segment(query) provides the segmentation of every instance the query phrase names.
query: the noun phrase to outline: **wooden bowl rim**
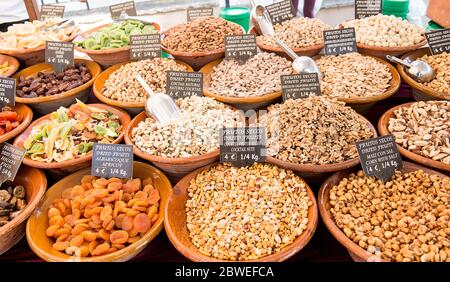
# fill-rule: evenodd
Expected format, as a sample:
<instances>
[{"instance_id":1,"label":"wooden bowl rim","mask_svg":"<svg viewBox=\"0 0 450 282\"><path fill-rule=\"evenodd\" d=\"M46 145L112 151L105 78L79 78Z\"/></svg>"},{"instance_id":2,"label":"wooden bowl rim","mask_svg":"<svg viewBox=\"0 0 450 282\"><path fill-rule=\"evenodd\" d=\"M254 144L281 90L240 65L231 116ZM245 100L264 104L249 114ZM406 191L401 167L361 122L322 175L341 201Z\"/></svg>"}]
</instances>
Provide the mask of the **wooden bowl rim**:
<instances>
[{"instance_id":1,"label":"wooden bowl rim","mask_svg":"<svg viewBox=\"0 0 450 282\"><path fill-rule=\"evenodd\" d=\"M73 96L87 89L94 83L95 79L101 71L100 66L95 62L90 60L80 59L74 59L74 63L85 63L91 74L91 79L87 82L82 85L72 89L68 91L65 91L55 95L31 98L25 98L16 96L16 101L20 103L29 104L44 103L58 100ZM49 67L49 64L43 63L39 63L29 67L20 71L13 76L17 81L22 74L30 69L35 68L39 69L30 76L36 75L40 71L45 68Z\"/></svg>"},{"instance_id":2,"label":"wooden bowl rim","mask_svg":"<svg viewBox=\"0 0 450 282\"><path fill-rule=\"evenodd\" d=\"M120 101L108 98L103 95L103 90L104 84L101 80L104 78L105 83L110 75L117 70L122 66L129 63L132 63L132 61L128 61L122 63L116 64L106 69L99 74L96 78L93 84L93 92L96 97L103 103L123 108L144 108L145 104L144 102L132 102ZM178 64L182 65L186 67L188 72L193 72L193 68L189 65L185 63L178 60L173 60Z\"/></svg>"},{"instance_id":3,"label":"wooden bowl rim","mask_svg":"<svg viewBox=\"0 0 450 282\"><path fill-rule=\"evenodd\" d=\"M432 167L432 168L440 170L450 171L450 165L445 164L442 162L434 160L412 152L401 146L401 145L397 144L397 147L401 155L418 163L424 166ZM405 103L394 107L390 109L383 114L379 120L378 125L378 130L381 136L392 134L388 129L388 124L390 119L394 116L394 112L399 109L403 107L407 108L414 104L419 102L408 102L410 103Z\"/></svg>"},{"instance_id":4,"label":"wooden bowl rim","mask_svg":"<svg viewBox=\"0 0 450 282\"><path fill-rule=\"evenodd\" d=\"M310 214L312 219L308 221L307 227L300 236L295 239L294 242L282 248L279 252L256 259L243 261L246 262L260 262L283 261L294 255L300 251L306 246L313 236L317 227L319 214L318 213L318 205L312 190L305 180L300 177L304 184L309 198L312 202L312 204L308 209L308 219ZM172 228L171 222L168 210L173 200L174 201L173 197L178 191L178 187L182 181L189 181L202 171L210 168L219 164L218 162L196 169L185 176L176 184L165 208L164 215L164 225L167 236L175 248L184 256L192 261L211 262L238 262L234 261L222 260L207 256L202 254L197 250L195 252L191 250L179 241Z\"/></svg>"},{"instance_id":5,"label":"wooden bowl rim","mask_svg":"<svg viewBox=\"0 0 450 282\"><path fill-rule=\"evenodd\" d=\"M266 162L276 165L280 167L289 169L294 171L301 172L320 173L333 172L353 167L357 165L360 161L359 157L347 160L343 162L338 163L317 165L318 164L299 164L283 161L271 156L266 156ZM370 121L363 116L358 114L366 123L371 130L374 135L371 138L377 137L378 136L376 128L372 125Z\"/></svg>"},{"instance_id":6,"label":"wooden bowl rim","mask_svg":"<svg viewBox=\"0 0 450 282\"><path fill-rule=\"evenodd\" d=\"M0 136L0 143L2 143L14 138L22 132L28 127L31 122L33 118L33 112L30 107L24 104L18 103L17 102L13 108L16 112L22 111L26 113L23 115L23 119L19 126L7 133Z\"/></svg>"},{"instance_id":7,"label":"wooden bowl rim","mask_svg":"<svg viewBox=\"0 0 450 282\"><path fill-rule=\"evenodd\" d=\"M318 204L321 218L324 223L326 227L336 240L340 242L348 251L363 259L367 261L375 255L368 252L355 243L343 233L337 225L335 224L329 211L326 207L325 198L325 193L329 192L331 185L330 183L333 178L339 177L339 181L343 178L347 176L351 173L357 172L361 168L354 167L348 169L336 172L325 180L321 186L318 195ZM423 166L409 162L403 161L404 168L402 170L406 168L417 169L421 169L428 173L435 174L441 177L448 177L448 176ZM385 260L379 259L381 261Z\"/></svg>"},{"instance_id":8,"label":"wooden bowl rim","mask_svg":"<svg viewBox=\"0 0 450 282\"><path fill-rule=\"evenodd\" d=\"M110 261L108 260L115 257L123 258L129 251L134 251L142 246L147 244L152 241L151 236L153 236L153 232L160 233L163 227L164 217L160 217L155 223L140 240L129 245L124 248L113 253L94 257L80 258L81 262ZM45 261L56 261L63 262L68 260L60 257L49 254L45 251L40 249L39 245L34 242L32 233L30 231L30 220L28 220L26 227L26 235L30 248L41 258L45 257ZM137 161L133 161L133 166L140 166L153 169L155 171L165 184L160 188L167 190L169 200L173 192L172 191L172 186L166 175L160 170L150 164ZM85 168L68 175L51 186L48 190L49 192L53 187L61 186L60 182L68 178L78 177L80 175L90 174L90 168ZM39 204L38 211L47 199L45 196ZM159 209L164 209L164 206L160 206ZM33 213L30 218L36 216ZM167 206L168 199L166 203Z\"/></svg>"},{"instance_id":9,"label":"wooden bowl rim","mask_svg":"<svg viewBox=\"0 0 450 282\"><path fill-rule=\"evenodd\" d=\"M11 67L12 65L12 68L8 71L2 75L0 77L9 77L15 73L19 68L20 64L18 60L14 57L8 55L2 54L0 54L0 61L1 63L8 62Z\"/></svg>"},{"instance_id":10,"label":"wooden bowl rim","mask_svg":"<svg viewBox=\"0 0 450 282\"><path fill-rule=\"evenodd\" d=\"M70 167L79 164L92 160L92 150L89 153L83 156L76 159L73 159L60 162L54 162L48 163L36 161L24 156L23 163L29 166L44 169L58 169ZM89 106L106 110L110 112L114 113L118 115L121 122L122 129L119 135L112 144L120 144L123 138L125 131L128 126L130 122L130 117L124 110L105 104L94 103L92 104L86 104ZM18 147L23 148L23 143L26 138L31 132L32 128L44 120L50 119L51 112L34 121L30 124L26 130L16 137L13 144Z\"/></svg>"},{"instance_id":11,"label":"wooden bowl rim","mask_svg":"<svg viewBox=\"0 0 450 282\"><path fill-rule=\"evenodd\" d=\"M401 79L399 74L394 66L382 59L373 56L361 54L363 56L369 57L374 59L378 62L388 67L392 77L389 83L389 87L381 94L368 97L353 97L349 98L335 97L340 101L344 102L347 104L361 104L372 103L380 101L388 98L398 91L400 87L401 83ZM316 61L325 55L318 55L311 58Z\"/></svg>"},{"instance_id":12,"label":"wooden bowl rim","mask_svg":"<svg viewBox=\"0 0 450 282\"><path fill-rule=\"evenodd\" d=\"M238 97L231 97L219 95L208 90L209 82L214 67L222 62L223 58L219 58L209 63L202 67L199 71L203 73L203 80L204 88L203 92L205 96L213 98L221 102L231 104L252 104L257 103L268 102L278 98L282 96L282 92L278 91L265 94L260 96ZM207 71L208 68L211 68L211 70Z\"/></svg>"}]
</instances>

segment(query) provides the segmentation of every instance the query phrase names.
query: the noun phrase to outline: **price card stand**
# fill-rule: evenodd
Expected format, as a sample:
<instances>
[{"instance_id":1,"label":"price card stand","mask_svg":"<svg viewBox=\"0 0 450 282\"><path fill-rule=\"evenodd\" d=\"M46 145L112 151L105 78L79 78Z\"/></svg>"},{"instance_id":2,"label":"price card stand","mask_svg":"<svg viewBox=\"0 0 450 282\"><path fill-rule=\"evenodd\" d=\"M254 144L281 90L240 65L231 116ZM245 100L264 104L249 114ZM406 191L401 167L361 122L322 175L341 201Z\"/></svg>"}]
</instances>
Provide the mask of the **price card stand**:
<instances>
[{"instance_id":1,"label":"price card stand","mask_svg":"<svg viewBox=\"0 0 450 282\"><path fill-rule=\"evenodd\" d=\"M273 24L281 23L287 20L289 20L295 17L295 10L291 2L291 0L285 0L269 5L267 5L266 8Z\"/></svg>"},{"instance_id":2,"label":"price card stand","mask_svg":"<svg viewBox=\"0 0 450 282\"><path fill-rule=\"evenodd\" d=\"M280 76L281 82L283 102L289 99L299 99L306 98L312 95L316 95L317 96L321 95L321 92L319 78L317 73L301 73L293 75L284 75Z\"/></svg>"},{"instance_id":3,"label":"price card stand","mask_svg":"<svg viewBox=\"0 0 450 282\"><path fill-rule=\"evenodd\" d=\"M93 152L91 174L95 176L106 178L110 178L114 177L131 179L133 176L133 145L111 144L105 144L95 143L93 146Z\"/></svg>"},{"instance_id":4,"label":"price card stand","mask_svg":"<svg viewBox=\"0 0 450 282\"><path fill-rule=\"evenodd\" d=\"M433 31L426 33L426 37L429 45L430 50L432 55L436 55L445 52L450 53L450 29L446 29L442 30L439 30Z\"/></svg>"},{"instance_id":5,"label":"price card stand","mask_svg":"<svg viewBox=\"0 0 450 282\"><path fill-rule=\"evenodd\" d=\"M249 166L256 162L264 162L266 157L265 136L265 127L238 127L236 128L224 128L220 129L220 161L225 163L230 163L234 166L240 167L243 166Z\"/></svg>"},{"instance_id":6,"label":"price card stand","mask_svg":"<svg viewBox=\"0 0 450 282\"><path fill-rule=\"evenodd\" d=\"M114 19L119 19L122 13L124 13L129 16L137 16L136 10L135 3L134 1L128 1L126 2L114 5L109 6L110 10L111 18Z\"/></svg>"},{"instance_id":7,"label":"price card stand","mask_svg":"<svg viewBox=\"0 0 450 282\"><path fill-rule=\"evenodd\" d=\"M15 105L16 85L16 80L12 78L8 78L0 77L0 111L5 106L13 106Z\"/></svg>"},{"instance_id":8,"label":"price card stand","mask_svg":"<svg viewBox=\"0 0 450 282\"><path fill-rule=\"evenodd\" d=\"M242 35L231 35L225 36L225 57L234 59L242 63L246 61L257 54L256 36L253 34L246 34Z\"/></svg>"},{"instance_id":9,"label":"price card stand","mask_svg":"<svg viewBox=\"0 0 450 282\"><path fill-rule=\"evenodd\" d=\"M5 142L0 144L0 184L6 181L14 181L15 177L22 162L26 151L23 149L12 145Z\"/></svg>"},{"instance_id":10,"label":"price card stand","mask_svg":"<svg viewBox=\"0 0 450 282\"><path fill-rule=\"evenodd\" d=\"M382 13L382 0L355 0L355 19L360 19L380 14Z\"/></svg>"},{"instance_id":11,"label":"price card stand","mask_svg":"<svg viewBox=\"0 0 450 282\"><path fill-rule=\"evenodd\" d=\"M142 60L156 58L160 58L162 55L161 43L160 34L144 34L142 35L134 35L130 36L130 56L131 60Z\"/></svg>"},{"instance_id":12,"label":"price card stand","mask_svg":"<svg viewBox=\"0 0 450 282\"><path fill-rule=\"evenodd\" d=\"M194 20L198 18L205 17L213 16L213 8L190 8L188 9L187 10L187 22L193 21Z\"/></svg>"},{"instance_id":13,"label":"price card stand","mask_svg":"<svg viewBox=\"0 0 450 282\"><path fill-rule=\"evenodd\" d=\"M74 46L72 42L47 41L45 45L45 62L52 65L55 71L55 72L59 73L63 71L66 67L74 65Z\"/></svg>"},{"instance_id":14,"label":"price card stand","mask_svg":"<svg viewBox=\"0 0 450 282\"><path fill-rule=\"evenodd\" d=\"M48 18L64 18L65 5L53 5L45 4L41 6L40 17L41 20L44 20Z\"/></svg>"},{"instance_id":15,"label":"price card stand","mask_svg":"<svg viewBox=\"0 0 450 282\"><path fill-rule=\"evenodd\" d=\"M395 142L395 137L392 135L387 135L366 140L358 141L356 145L362 168L366 176L374 176L383 181L389 181L393 176L396 169L402 169L402 159Z\"/></svg>"},{"instance_id":16,"label":"price card stand","mask_svg":"<svg viewBox=\"0 0 450 282\"><path fill-rule=\"evenodd\" d=\"M170 71L167 71L166 88L166 93L174 99L189 97L194 95L197 96L203 96L203 73L199 72Z\"/></svg>"},{"instance_id":17,"label":"price card stand","mask_svg":"<svg viewBox=\"0 0 450 282\"><path fill-rule=\"evenodd\" d=\"M324 38L325 52L326 55L335 55L344 54L352 52L357 52L356 35L354 28L345 28L339 29L327 30L323 31Z\"/></svg>"}]
</instances>

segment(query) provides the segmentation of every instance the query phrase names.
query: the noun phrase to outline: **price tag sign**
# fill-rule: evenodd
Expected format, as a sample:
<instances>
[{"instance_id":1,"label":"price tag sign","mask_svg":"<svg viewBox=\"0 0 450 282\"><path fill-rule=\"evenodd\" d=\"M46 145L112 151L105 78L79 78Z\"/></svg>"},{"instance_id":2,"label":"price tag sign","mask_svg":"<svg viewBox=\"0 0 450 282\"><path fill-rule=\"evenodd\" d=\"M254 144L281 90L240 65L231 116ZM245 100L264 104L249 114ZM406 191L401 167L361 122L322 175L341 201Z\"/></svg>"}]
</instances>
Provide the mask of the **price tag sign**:
<instances>
[{"instance_id":1,"label":"price tag sign","mask_svg":"<svg viewBox=\"0 0 450 282\"><path fill-rule=\"evenodd\" d=\"M242 35L231 35L225 36L225 58L232 58L237 60L241 62L244 62L257 54L256 36L253 34L246 34Z\"/></svg>"},{"instance_id":2,"label":"price tag sign","mask_svg":"<svg viewBox=\"0 0 450 282\"><path fill-rule=\"evenodd\" d=\"M356 142L356 145L362 167L366 176L374 176L383 181L389 181L393 176L396 169L402 169L402 159L400 155L393 134L384 136Z\"/></svg>"},{"instance_id":3,"label":"price tag sign","mask_svg":"<svg viewBox=\"0 0 450 282\"><path fill-rule=\"evenodd\" d=\"M45 62L52 65L56 73L63 72L65 68L73 65L74 57L74 47L72 42L48 41L47 41L45 45Z\"/></svg>"},{"instance_id":4,"label":"price tag sign","mask_svg":"<svg viewBox=\"0 0 450 282\"><path fill-rule=\"evenodd\" d=\"M130 56L132 60L140 60L156 58L160 58L162 55L161 43L160 34L144 34L142 35L134 35L130 36Z\"/></svg>"},{"instance_id":5,"label":"price tag sign","mask_svg":"<svg viewBox=\"0 0 450 282\"><path fill-rule=\"evenodd\" d=\"M237 127L235 128L224 128L220 129L220 161L230 163L234 166L238 167L251 165L255 162L264 162L266 157L265 131L265 127Z\"/></svg>"},{"instance_id":6,"label":"price tag sign","mask_svg":"<svg viewBox=\"0 0 450 282\"><path fill-rule=\"evenodd\" d=\"M213 8L190 8L188 9L187 10L187 22L193 21L194 20L198 18L205 17L213 16Z\"/></svg>"},{"instance_id":7,"label":"price tag sign","mask_svg":"<svg viewBox=\"0 0 450 282\"><path fill-rule=\"evenodd\" d=\"M128 15L129 16L137 16L136 8L135 6L135 2L133 1L130 1L126 2L110 6L110 10L111 18L114 19L119 19L121 14L124 13Z\"/></svg>"},{"instance_id":8,"label":"price tag sign","mask_svg":"<svg viewBox=\"0 0 450 282\"><path fill-rule=\"evenodd\" d=\"M203 96L203 73L199 72L170 71L167 71L166 88L166 93L174 99L189 97L194 95L199 96Z\"/></svg>"},{"instance_id":9,"label":"price tag sign","mask_svg":"<svg viewBox=\"0 0 450 282\"><path fill-rule=\"evenodd\" d=\"M360 19L380 14L382 13L382 0L355 0L355 19Z\"/></svg>"},{"instance_id":10,"label":"price tag sign","mask_svg":"<svg viewBox=\"0 0 450 282\"><path fill-rule=\"evenodd\" d=\"M327 30L323 31L325 48L325 55L335 55L344 54L352 52L357 52L356 35L354 28L345 28L339 29Z\"/></svg>"},{"instance_id":11,"label":"price tag sign","mask_svg":"<svg viewBox=\"0 0 450 282\"><path fill-rule=\"evenodd\" d=\"M13 106L15 105L16 85L16 80L13 78L6 78L0 77L0 111L5 106Z\"/></svg>"},{"instance_id":12,"label":"price tag sign","mask_svg":"<svg viewBox=\"0 0 450 282\"><path fill-rule=\"evenodd\" d=\"M273 24L280 23L293 18L295 17L295 10L291 2L291 0L285 0L269 5L267 5L266 8Z\"/></svg>"},{"instance_id":13,"label":"price tag sign","mask_svg":"<svg viewBox=\"0 0 450 282\"><path fill-rule=\"evenodd\" d=\"M53 5L45 4L41 6L40 17L41 20L44 20L48 18L64 18L64 16L65 6L61 5Z\"/></svg>"},{"instance_id":14,"label":"price tag sign","mask_svg":"<svg viewBox=\"0 0 450 282\"><path fill-rule=\"evenodd\" d=\"M15 146L5 142L0 144L0 183L4 183L6 181L13 181L21 164L25 154L26 150Z\"/></svg>"},{"instance_id":15,"label":"price tag sign","mask_svg":"<svg viewBox=\"0 0 450 282\"><path fill-rule=\"evenodd\" d=\"M445 52L449 53L450 51L450 29L445 29L443 30L439 30L433 31L426 33L426 37L429 45L430 50L433 55L436 55Z\"/></svg>"},{"instance_id":16,"label":"price tag sign","mask_svg":"<svg viewBox=\"0 0 450 282\"><path fill-rule=\"evenodd\" d=\"M299 99L306 98L312 95L316 95L317 96L321 95L321 92L319 78L317 73L301 73L293 75L284 75L280 76L281 82L282 93L283 101L290 99Z\"/></svg>"},{"instance_id":17,"label":"price tag sign","mask_svg":"<svg viewBox=\"0 0 450 282\"><path fill-rule=\"evenodd\" d=\"M93 148L93 152L91 174L99 177L110 178L114 177L123 178L133 178L133 145L113 144L108 144L94 143Z\"/></svg>"}]
</instances>

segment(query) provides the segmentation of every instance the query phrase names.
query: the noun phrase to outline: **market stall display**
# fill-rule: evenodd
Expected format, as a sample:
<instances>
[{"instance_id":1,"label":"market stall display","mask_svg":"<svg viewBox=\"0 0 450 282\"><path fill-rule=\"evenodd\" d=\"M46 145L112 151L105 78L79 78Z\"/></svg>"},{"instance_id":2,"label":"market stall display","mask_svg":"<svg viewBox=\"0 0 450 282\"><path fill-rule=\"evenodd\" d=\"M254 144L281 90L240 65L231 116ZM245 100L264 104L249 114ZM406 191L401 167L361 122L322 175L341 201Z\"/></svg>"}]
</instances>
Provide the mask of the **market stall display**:
<instances>
[{"instance_id":1,"label":"market stall display","mask_svg":"<svg viewBox=\"0 0 450 282\"><path fill-rule=\"evenodd\" d=\"M33 118L33 113L31 109L27 106L23 104L15 104L15 107L4 107L0 112L0 143L5 142L12 139L26 129L31 122Z\"/></svg>"},{"instance_id":2,"label":"market stall display","mask_svg":"<svg viewBox=\"0 0 450 282\"><path fill-rule=\"evenodd\" d=\"M20 65L17 59L13 57L6 55L1 55L0 53L0 77L9 77L15 73L19 68Z\"/></svg>"}]
</instances>

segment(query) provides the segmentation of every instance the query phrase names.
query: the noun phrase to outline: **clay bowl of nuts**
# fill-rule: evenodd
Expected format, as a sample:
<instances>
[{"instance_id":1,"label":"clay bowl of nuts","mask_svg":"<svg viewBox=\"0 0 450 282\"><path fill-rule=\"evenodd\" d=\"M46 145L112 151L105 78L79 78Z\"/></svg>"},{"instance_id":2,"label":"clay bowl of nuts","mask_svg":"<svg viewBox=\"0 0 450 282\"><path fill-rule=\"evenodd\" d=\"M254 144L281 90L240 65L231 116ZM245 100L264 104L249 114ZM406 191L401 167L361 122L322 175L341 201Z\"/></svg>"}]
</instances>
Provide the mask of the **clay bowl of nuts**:
<instances>
[{"instance_id":1,"label":"clay bowl of nuts","mask_svg":"<svg viewBox=\"0 0 450 282\"><path fill-rule=\"evenodd\" d=\"M6 142L14 138L28 127L31 122L33 118L33 113L31 109L27 106L23 104L16 103L14 107L4 107L0 112L0 143Z\"/></svg>"},{"instance_id":2,"label":"clay bowl of nuts","mask_svg":"<svg viewBox=\"0 0 450 282\"><path fill-rule=\"evenodd\" d=\"M125 143L133 146L135 155L149 161L168 175L169 179L175 183L188 173L198 168L219 160L219 128L226 127L244 126L244 116L238 111L211 98L193 96L188 98L180 99L176 101L182 113L182 117L173 123L164 125L157 123L143 112L136 116L131 122L125 132Z\"/></svg>"},{"instance_id":3,"label":"clay bowl of nuts","mask_svg":"<svg viewBox=\"0 0 450 282\"><path fill-rule=\"evenodd\" d=\"M446 198L450 189L450 178L443 174L413 163L403 162L403 168L395 173L391 181L385 183L373 177L366 177L360 168L353 168L337 172L331 176L322 184L318 197L319 208L321 217L327 228L338 241L346 248L353 259L360 262L372 261L406 262L416 261L423 262L450 262L450 251L447 246L449 233L448 226L448 216L449 204Z\"/></svg>"},{"instance_id":4,"label":"clay bowl of nuts","mask_svg":"<svg viewBox=\"0 0 450 282\"><path fill-rule=\"evenodd\" d=\"M74 59L74 66L66 68L63 72L57 74L53 71L53 67L49 64L43 63L37 64L20 71L13 76L17 81L16 102L29 105L35 112L42 114L47 114L56 110L61 106L68 106L74 103L76 99L83 101L87 100L91 88L97 75L101 72L100 66L93 61L80 59Z\"/></svg>"},{"instance_id":5,"label":"clay bowl of nuts","mask_svg":"<svg viewBox=\"0 0 450 282\"><path fill-rule=\"evenodd\" d=\"M70 173L89 166L92 158L92 150L93 144L98 142L119 144L123 138L125 130L130 122L130 116L123 110L104 104L85 104L79 101L68 108L61 107L56 111L46 115L32 122L28 128L14 139L14 145L20 148L24 148L26 151L23 163L29 166L47 170L50 174L56 178L60 178Z\"/></svg>"},{"instance_id":6,"label":"clay bowl of nuts","mask_svg":"<svg viewBox=\"0 0 450 282\"><path fill-rule=\"evenodd\" d=\"M225 51L224 44L224 37L227 35L239 35L245 33L242 27L234 23L230 22L218 17L202 17L185 24L181 24L169 29L162 33L162 49L167 53L171 55L177 60L184 62L191 66L194 70L198 70L206 64L224 56Z\"/></svg>"},{"instance_id":7,"label":"clay bowl of nuts","mask_svg":"<svg viewBox=\"0 0 450 282\"><path fill-rule=\"evenodd\" d=\"M91 29L82 33L74 39L75 46L73 47L78 51L84 53L89 56L92 60L98 63L104 68L124 62L130 61L130 32L132 35L149 34L157 34L160 30L160 26L156 23L146 23L136 20L127 20L122 22L102 25Z\"/></svg>"},{"instance_id":8,"label":"clay bowl of nuts","mask_svg":"<svg viewBox=\"0 0 450 282\"><path fill-rule=\"evenodd\" d=\"M394 107L383 114L378 123L378 130L381 135L393 134L395 138L400 154L409 159L426 166L439 170L446 171L450 171L450 146L449 142L450 126L449 122L450 118L450 101L423 101L407 103Z\"/></svg>"},{"instance_id":9,"label":"clay bowl of nuts","mask_svg":"<svg viewBox=\"0 0 450 282\"><path fill-rule=\"evenodd\" d=\"M2 184L0 188L0 255L4 253L16 244L25 234L26 221L38 205L47 188L47 180L45 175L41 170L25 166L21 166L13 182L7 182Z\"/></svg>"},{"instance_id":10,"label":"clay bowl of nuts","mask_svg":"<svg viewBox=\"0 0 450 282\"><path fill-rule=\"evenodd\" d=\"M367 17L362 19L355 19L346 21L339 25L339 28L345 28L354 27L356 32L356 36L358 52L362 54L378 57L382 59L386 59L386 55L399 56L413 50L416 50L427 43L426 39L424 35L425 31L422 27L416 26L400 18L393 16L383 15L379 14L379 15Z\"/></svg>"},{"instance_id":11,"label":"clay bowl of nuts","mask_svg":"<svg viewBox=\"0 0 450 282\"><path fill-rule=\"evenodd\" d=\"M11 56L5 55L1 55L0 53L0 77L9 77L15 73L19 68L20 64L18 60L15 58Z\"/></svg>"},{"instance_id":12,"label":"clay bowl of nuts","mask_svg":"<svg viewBox=\"0 0 450 282\"><path fill-rule=\"evenodd\" d=\"M175 71L194 71L191 67L183 62L162 58L152 59L118 64L108 68L99 75L95 80L93 87L93 91L95 95L100 101L109 105L116 106L121 108L132 114L137 114L143 111L147 94L140 85L134 78L138 72L152 88L155 93L161 92L165 92L166 86L166 71L172 70ZM125 77L129 79L122 79Z\"/></svg>"},{"instance_id":13,"label":"clay bowl of nuts","mask_svg":"<svg viewBox=\"0 0 450 282\"><path fill-rule=\"evenodd\" d=\"M397 65L397 68L403 80L412 87L413 95L416 100L438 100L443 99L450 100L450 82L449 78L450 66L450 53L443 53L436 55L431 55L429 48L424 48L407 53L401 59L411 62L418 59L423 60L429 64L435 70L436 74L435 78L431 81L427 83L420 83L411 78L405 71L404 67Z\"/></svg>"},{"instance_id":14,"label":"clay bowl of nuts","mask_svg":"<svg viewBox=\"0 0 450 282\"><path fill-rule=\"evenodd\" d=\"M57 262L67 262L71 261L86 262L115 262L128 261L140 253L160 232L163 228L164 210L172 193L172 187L168 179L162 172L150 165L134 161L133 166L133 179L106 178L99 178L90 175L92 169L88 168L76 172L66 177L55 184L48 190L40 204L28 221L26 228L26 234L29 246L38 256L46 261Z\"/></svg>"},{"instance_id":15,"label":"clay bowl of nuts","mask_svg":"<svg viewBox=\"0 0 450 282\"><path fill-rule=\"evenodd\" d=\"M165 228L167 236L178 251L191 261L206 262L277 262L284 261L302 250L312 237L316 229L318 221L317 204L313 193L307 183L290 171L268 164L259 163L246 167L238 168L225 164L216 163L199 169L189 174L176 184L165 210Z\"/></svg>"},{"instance_id":16,"label":"clay bowl of nuts","mask_svg":"<svg viewBox=\"0 0 450 282\"><path fill-rule=\"evenodd\" d=\"M350 106L359 113L365 113L374 105L379 101L386 99L396 93L400 86L401 81L400 76L394 66L379 58L358 54L360 53L349 53L344 55L332 56L328 56L320 55L313 57L322 73L321 86L322 94L336 98Z\"/></svg>"}]
</instances>

